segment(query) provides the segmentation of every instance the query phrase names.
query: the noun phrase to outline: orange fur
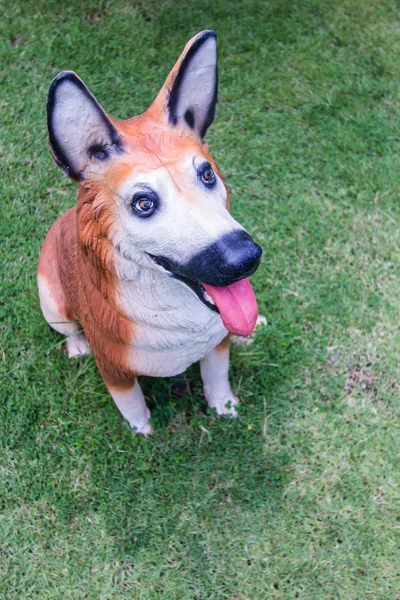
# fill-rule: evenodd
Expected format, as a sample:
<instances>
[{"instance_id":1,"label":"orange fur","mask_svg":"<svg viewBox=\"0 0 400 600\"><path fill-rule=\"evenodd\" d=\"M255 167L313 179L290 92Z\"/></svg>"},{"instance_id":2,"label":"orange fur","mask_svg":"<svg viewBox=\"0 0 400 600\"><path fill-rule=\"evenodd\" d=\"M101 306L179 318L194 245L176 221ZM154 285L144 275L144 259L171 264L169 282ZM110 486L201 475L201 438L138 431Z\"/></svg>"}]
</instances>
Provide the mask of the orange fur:
<instances>
[{"instance_id":1,"label":"orange fur","mask_svg":"<svg viewBox=\"0 0 400 600\"><path fill-rule=\"evenodd\" d=\"M107 237L109 227L112 220L112 204L104 200L100 210L92 189L81 186L79 190L78 206L67 211L54 223L47 236L40 255L38 272L47 282L52 291L56 291L59 310L69 320L78 320L81 324L100 369L114 379L129 380L134 376L125 359L126 343L134 337L134 324L119 311L115 302L115 276L111 271L114 252ZM99 210L102 217L99 221Z\"/></svg>"}]
</instances>

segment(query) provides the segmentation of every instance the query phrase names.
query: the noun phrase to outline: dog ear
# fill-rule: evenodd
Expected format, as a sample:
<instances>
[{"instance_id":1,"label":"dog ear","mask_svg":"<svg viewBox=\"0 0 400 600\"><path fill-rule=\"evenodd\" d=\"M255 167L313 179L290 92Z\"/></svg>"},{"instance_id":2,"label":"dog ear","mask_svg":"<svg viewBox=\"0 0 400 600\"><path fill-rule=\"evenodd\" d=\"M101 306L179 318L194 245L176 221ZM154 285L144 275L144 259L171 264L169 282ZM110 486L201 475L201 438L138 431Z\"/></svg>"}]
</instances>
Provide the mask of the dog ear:
<instances>
[{"instance_id":1,"label":"dog ear","mask_svg":"<svg viewBox=\"0 0 400 600\"><path fill-rule=\"evenodd\" d=\"M80 181L84 178L83 173L90 160L99 161L107 160L113 152L123 149L116 129L103 109L80 78L73 71L64 71L55 78L50 86L47 105L47 118L49 142L55 163L62 169L64 173L75 180Z\"/></svg>"},{"instance_id":2,"label":"dog ear","mask_svg":"<svg viewBox=\"0 0 400 600\"><path fill-rule=\"evenodd\" d=\"M155 102L162 103L163 108L167 113L169 124L173 126L183 124L189 127L202 140L214 119L217 100L218 81L217 62L216 33L209 29L198 34L189 41L179 59L169 75Z\"/></svg>"}]
</instances>

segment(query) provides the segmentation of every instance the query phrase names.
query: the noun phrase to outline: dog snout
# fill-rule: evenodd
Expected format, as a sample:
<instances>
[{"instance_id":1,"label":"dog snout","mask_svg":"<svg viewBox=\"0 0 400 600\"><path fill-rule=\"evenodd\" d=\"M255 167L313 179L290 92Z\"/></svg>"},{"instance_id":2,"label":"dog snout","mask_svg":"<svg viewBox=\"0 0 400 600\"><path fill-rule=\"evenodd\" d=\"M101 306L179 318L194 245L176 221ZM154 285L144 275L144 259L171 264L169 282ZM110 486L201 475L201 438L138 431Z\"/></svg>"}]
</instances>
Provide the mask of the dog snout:
<instances>
[{"instance_id":1,"label":"dog snout","mask_svg":"<svg viewBox=\"0 0 400 600\"><path fill-rule=\"evenodd\" d=\"M249 234L244 231L238 231L224 236L217 244L219 247L222 258L220 266L221 272L227 276L240 279L255 272L259 265L262 252L261 247L255 243Z\"/></svg>"},{"instance_id":2,"label":"dog snout","mask_svg":"<svg viewBox=\"0 0 400 600\"><path fill-rule=\"evenodd\" d=\"M229 285L249 276L255 272L259 265L261 257L262 251L261 247L255 243L249 234L243 230L236 230L225 235L192 258L190 262L186 265L185 272L188 276L201 282L209 285L221 287Z\"/></svg>"}]
</instances>

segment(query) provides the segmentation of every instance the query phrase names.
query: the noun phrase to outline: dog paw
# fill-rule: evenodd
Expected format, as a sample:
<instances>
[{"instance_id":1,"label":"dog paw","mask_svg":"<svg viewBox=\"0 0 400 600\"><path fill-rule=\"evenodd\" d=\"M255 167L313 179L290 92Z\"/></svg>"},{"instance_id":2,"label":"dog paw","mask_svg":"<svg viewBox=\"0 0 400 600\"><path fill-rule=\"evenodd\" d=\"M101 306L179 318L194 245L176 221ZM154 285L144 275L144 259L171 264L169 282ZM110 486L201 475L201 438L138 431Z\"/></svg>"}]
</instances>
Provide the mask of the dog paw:
<instances>
[{"instance_id":1,"label":"dog paw","mask_svg":"<svg viewBox=\"0 0 400 600\"><path fill-rule=\"evenodd\" d=\"M132 429L135 434L139 436L143 436L145 437L153 433L153 429L150 423L145 423L142 425L137 425L131 426Z\"/></svg>"},{"instance_id":2,"label":"dog paw","mask_svg":"<svg viewBox=\"0 0 400 600\"><path fill-rule=\"evenodd\" d=\"M66 343L67 354L69 359L76 357L88 355L91 353L90 347L84 334L80 334L69 337L67 340Z\"/></svg>"},{"instance_id":3,"label":"dog paw","mask_svg":"<svg viewBox=\"0 0 400 600\"><path fill-rule=\"evenodd\" d=\"M153 433L152 427L150 423L150 418L151 414L147 406L143 406L139 414L138 412L129 416L131 417L127 419L131 429L133 433L139 436L147 436Z\"/></svg>"},{"instance_id":4,"label":"dog paw","mask_svg":"<svg viewBox=\"0 0 400 600\"><path fill-rule=\"evenodd\" d=\"M219 416L224 416L237 417L237 412L235 407L238 403L238 399L232 395L232 397L221 399L215 400L209 403L210 408L214 408Z\"/></svg>"},{"instance_id":5,"label":"dog paw","mask_svg":"<svg viewBox=\"0 0 400 600\"><path fill-rule=\"evenodd\" d=\"M258 315L255 328L257 329L257 328L265 326L268 324L267 319L264 315Z\"/></svg>"}]
</instances>

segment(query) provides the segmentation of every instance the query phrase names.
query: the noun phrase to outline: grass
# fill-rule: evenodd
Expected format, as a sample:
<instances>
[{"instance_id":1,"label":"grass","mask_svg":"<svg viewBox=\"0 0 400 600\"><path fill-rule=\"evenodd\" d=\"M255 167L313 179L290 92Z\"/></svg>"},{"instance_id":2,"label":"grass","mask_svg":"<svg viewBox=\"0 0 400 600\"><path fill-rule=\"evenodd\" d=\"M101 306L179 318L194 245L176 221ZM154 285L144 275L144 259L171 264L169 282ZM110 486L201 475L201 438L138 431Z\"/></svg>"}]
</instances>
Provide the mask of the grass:
<instances>
[{"instance_id":1,"label":"grass","mask_svg":"<svg viewBox=\"0 0 400 600\"><path fill-rule=\"evenodd\" d=\"M68 1L3 2L0 41L2 137L1 261L3 266L1 315L0 518L0 599L53 599L321 600L395 600L400 594L399 455L400 243L400 15L397 1L202 1ZM39 309L35 278L38 251L52 221L75 202L76 189L52 164L46 140L45 105L49 82L62 68L77 70L110 113L122 119L147 108L189 37L204 28L216 28L219 37L220 93L217 116L208 141L231 188L233 213L264 247L263 263L253 280L261 311L269 322L250 347L235 347L232 354L231 378L242 401L239 419L229 422L204 413L197 366L181 378L142 381L152 411L155 433L149 440L133 437L108 395L91 357L68 362L60 336L46 326ZM190 380L193 391L183 399L176 391Z\"/></svg>"}]
</instances>

